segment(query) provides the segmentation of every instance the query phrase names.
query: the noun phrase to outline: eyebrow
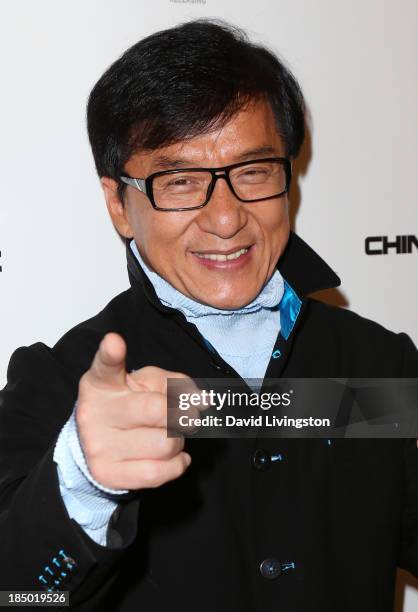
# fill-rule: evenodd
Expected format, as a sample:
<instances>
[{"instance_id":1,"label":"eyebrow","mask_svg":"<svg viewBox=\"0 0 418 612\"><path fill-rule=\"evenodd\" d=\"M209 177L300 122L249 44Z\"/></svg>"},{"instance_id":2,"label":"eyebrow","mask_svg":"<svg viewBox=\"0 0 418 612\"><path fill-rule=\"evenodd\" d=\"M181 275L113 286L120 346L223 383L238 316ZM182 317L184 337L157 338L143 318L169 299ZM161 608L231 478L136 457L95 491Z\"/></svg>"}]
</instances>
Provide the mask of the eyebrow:
<instances>
[{"instance_id":1,"label":"eyebrow","mask_svg":"<svg viewBox=\"0 0 418 612\"><path fill-rule=\"evenodd\" d=\"M154 170L163 169L171 169L185 167L194 167L195 161L185 158L176 158L165 155L161 155L156 157L152 165ZM270 145L263 145L256 148L246 150L235 157L233 163L247 160L259 156L271 155L278 156L277 149Z\"/></svg>"}]
</instances>

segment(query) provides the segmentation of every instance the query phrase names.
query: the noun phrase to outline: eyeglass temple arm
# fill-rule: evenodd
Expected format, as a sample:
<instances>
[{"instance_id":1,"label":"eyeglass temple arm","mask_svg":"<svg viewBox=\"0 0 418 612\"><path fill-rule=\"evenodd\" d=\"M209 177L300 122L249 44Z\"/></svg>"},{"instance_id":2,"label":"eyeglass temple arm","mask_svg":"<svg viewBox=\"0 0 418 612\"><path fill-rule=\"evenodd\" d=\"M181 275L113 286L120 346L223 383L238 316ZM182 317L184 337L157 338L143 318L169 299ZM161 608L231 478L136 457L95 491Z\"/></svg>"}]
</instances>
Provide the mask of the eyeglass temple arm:
<instances>
[{"instance_id":1,"label":"eyeglass temple arm","mask_svg":"<svg viewBox=\"0 0 418 612\"><path fill-rule=\"evenodd\" d=\"M133 178L122 176L120 178L123 182L136 188L141 192L146 194L146 189L145 180L141 179Z\"/></svg>"}]
</instances>

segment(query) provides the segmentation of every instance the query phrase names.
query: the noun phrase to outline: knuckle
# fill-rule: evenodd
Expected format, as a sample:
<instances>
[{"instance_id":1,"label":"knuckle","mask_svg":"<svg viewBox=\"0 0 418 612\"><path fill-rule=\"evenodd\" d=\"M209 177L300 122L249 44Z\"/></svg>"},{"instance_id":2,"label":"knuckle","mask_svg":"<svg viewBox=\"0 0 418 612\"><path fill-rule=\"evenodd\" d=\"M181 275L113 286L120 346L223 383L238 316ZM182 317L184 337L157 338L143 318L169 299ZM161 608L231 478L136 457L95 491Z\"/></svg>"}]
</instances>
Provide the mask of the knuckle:
<instances>
[{"instance_id":1,"label":"knuckle","mask_svg":"<svg viewBox=\"0 0 418 612\"><path fill-rule=\"evenodd\" d=\"M153 403L152 404L152 408L159 420L163 419L167 417L167 396L163 393L159 392L155 394Z\"/></svg>"},{"instance_id":2,"label":"knuckle","mask_svg":"<svg viewBox=\"0 0 418 612\"><path fill-rule=\"evenodd\" d=\"M91 375L90 370L86 370L79 380L79 392L81 395L85 393L90 389L91 385Z\"/></svg>"},{"instance_id":3,"label":"knuckle","mask_svg":"<svg viewBox=\"0 0 418 612\"><path fill-rule=\"evenodd\" d=\"M75 416L77 425L80 429L84 429L89 424L90 418L89 412L88 408L86 404L80 402L77 406Z\"/></svg>"},{"instance_id":4,"label":"knuckle","mask_svg":"<svg viewBox=\"0 0 418 612\"><path fill-rule=\"evenodd\" d=\"M135 378L138 382L143 382L147 381L148 382L153 380L160 376L161 371L162 372L161 368L154 366L144 366L138 370L136 370L133 374Z\"/></svg>"},{"instance_id":5,"label":"knuckle","mask_svg":"<svg viewBox=\"0 0 418 612\"><path fill-rule=\"evenodd\" d=\"M182 449L184 445L184 440L180 438L165 438L165 451L167 456L174 456L178 454Z\"/></svg>"},{"instance_id":6,"label":"knuckle","mask_svg":"<svg viewBox=\"0 0 418 612\"><path fill-rule=\"evenodd\" d=\"M173 479L179 478L185 471L187 466L185 460L182 456L179 456L175 458L175 459L173 467Z\"/></svg>"},{"instance_id":7,"label":"knuckle","mask_svg":"<svg viewBox=\"0 0 418 612\"><path fill-rule=\"evenodd\" d=\"M135 482L132 482L132 478L127 475L122 464L116 462L103 465L98 478L96 478L97 482L108 488L116 490L121 489L130 489L135 488Z\"/></svg>"},{"instance_id":8,"label":"knuckle","mask_svg":"<svg viewBox=\"0 0 418 612\"><path fill-rule=\"evenodd\" d=\"M86 446L86 452L91 460L100 460L104 453L103 454L104 447L102 441L96 436L87 441Z\"/></svg>"},{"instance_id":9,"label":"knuckle","mask_svg":"<svg viewBox=\"0 0 418 612\"><path fill-rule=\"evenodd\" d=\"M79 386L85 386L87 383L88 385L89 378L89 374L90 370L86 370L82 375L79 380Z\"/></svg>"},{"instance_id":10,"label":"knuckle","mask_svg":"<svg viewBox=\"0 0 418 612\"><path fill-rule=\"evenodd\" d=\"M172 377L173 375L186 379L190 379L190 376L180 371L174 370L167 370L165 371L168 377Z\"/></svg>"},{"instance_id":11,"label":"knuckle","mask_svg":"<svg viewBox=\"0 0 418 612\"><path fill-rule=\"evenodd\" d=\"M156 422L161 420L165 413L165 408L164 397L162 394L155 392L144 392L141 398L140 403L140 408L147 416L149 418Z\"/></svg>"},{"instance_id":12,"label":"knuckle","mask_svg":"<svg viewBox=\"0 0 418 612\"><path fill-rule=\"evenodd\" d=\"M162 482L162 478L161 469L158 463L154 462L147 462L144 468L143 476L143 480L146 488L151 488L158 487Z\"/></svg>"},{"instance_id":13,"label":"knuckle","mask_svg":"<svg viewBox=\"0 0 418 612\"><path fill-rule=\"evenodd\" d=\"M164 431L160 431L154 443L157 450L157 454L163 458L170 455L173 449L173 444L171 439L167 438Z\"/></svg>"},{"instance_id":14,"label":"knuckle","mask_svg":"<svg viewBox=\"0 0 418 612\"><path fill-rule=\"evenodd\" d=\"M106 468L104 464L100 461L96 459L89 458L87 461L90 473L94 480L100 484L104 486L108 486L107 479L109 472Z\"/></svg>"},{"instance_id":15,"label":"knuckle","mask_svg":"<svg viewBox=\"0 0 418 612\"><path fill-rule=\"evenodd\" d=\"M161 369L155 366L144 366L138 371L146 375L152 375L157 373L157 372Z\"/></svg>"}]
</instances>

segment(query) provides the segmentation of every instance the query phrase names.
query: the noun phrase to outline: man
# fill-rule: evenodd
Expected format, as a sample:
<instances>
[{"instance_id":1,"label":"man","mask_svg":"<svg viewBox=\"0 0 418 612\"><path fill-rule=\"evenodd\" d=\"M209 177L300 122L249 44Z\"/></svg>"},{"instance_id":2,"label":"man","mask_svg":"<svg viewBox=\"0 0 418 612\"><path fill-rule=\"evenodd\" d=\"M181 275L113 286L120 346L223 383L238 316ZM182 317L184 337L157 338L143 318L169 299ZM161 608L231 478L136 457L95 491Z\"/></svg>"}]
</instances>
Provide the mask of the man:
<instances>
[{"instance_id":1,"label":"man","mask_svg":"<svg viewBox=\"0 0 418 612\"><path fill-rule=\"evenodd\" d=\"M338 276L289 228L288 199L292 160L297 156L304 137L304 106L301 92L291 73L267 49L251 44L240 30L218 22L199 20L157 33L137 43L109 68L93 89L88 104L88 130L96 166L113 223L126 243L131 288L113 299L99 314L71 330L51 349L40 343L14 352L0 410L1 589L6 590L69 590L71 607L78 610L183 610L380 611L392 610L395 572L397 564L418 575L418 457L414 440L339 440L227 439L209 440L166 437L166 377L239 379L282 377L416 377L418 357L411 340L354 314L307 298L310 292L339 285Z\"/></svg>"}]
</instances>

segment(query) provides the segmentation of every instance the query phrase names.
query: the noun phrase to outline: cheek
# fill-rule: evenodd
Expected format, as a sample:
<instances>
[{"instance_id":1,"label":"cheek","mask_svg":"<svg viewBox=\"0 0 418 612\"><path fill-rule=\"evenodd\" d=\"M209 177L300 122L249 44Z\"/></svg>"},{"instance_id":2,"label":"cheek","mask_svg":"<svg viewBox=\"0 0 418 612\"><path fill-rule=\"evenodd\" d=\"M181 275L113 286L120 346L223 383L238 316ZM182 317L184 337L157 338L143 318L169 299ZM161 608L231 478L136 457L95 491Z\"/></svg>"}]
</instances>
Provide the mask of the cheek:
<instances>
[{"instance_id":1,"label":"cheek","mask_svg":"<svg viewBox=\"0 0 418 612\"><path fill-rule=\"evenodd\" d=\"M264 235L264 237L267 242L274 243L281 240L283 236L287 234L290 228L287 203L281 204L283 205L266 207L257 218L257 222Z\"/></svg>"},{"instance_id":2,"label":"cheek","mask_svg":"<svg viewBox=\"0 0 418 612\"><path fill-rule=\"evenodd\" d=\"M142 245L144 249L154 260L165 261L170 261L182 254L184 250L183 246L187 237L187 227L178 220L169 217L170 213L159 213L153 210L151 215L144 215L141 219L137 219L135 230L137 239Z\"/></svg>"}]
</instances>

